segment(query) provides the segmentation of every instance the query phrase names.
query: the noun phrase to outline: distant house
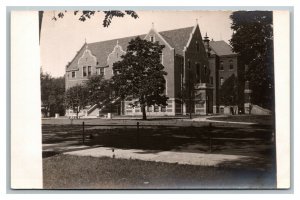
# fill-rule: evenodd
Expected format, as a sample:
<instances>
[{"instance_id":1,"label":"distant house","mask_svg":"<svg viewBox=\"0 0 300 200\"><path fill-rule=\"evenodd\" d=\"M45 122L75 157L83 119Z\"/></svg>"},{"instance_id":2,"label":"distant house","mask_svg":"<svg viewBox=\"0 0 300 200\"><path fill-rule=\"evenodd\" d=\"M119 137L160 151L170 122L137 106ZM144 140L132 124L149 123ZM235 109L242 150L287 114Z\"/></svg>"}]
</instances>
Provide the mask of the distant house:
<instances>
[{"instance_id":1,"label":"distant house","mask_svg":"<svg viewBox=\"0 0 300 200\"><path fill-rule=\"evenodd\" d=\"M96 74L102 75L107 79L111 78L114 73L112 69L113 63L119 61L122 55L126 53L127 46L130 40L137 37L154 42L157 41L161 44L165 45L161 57L161 61L164 66L167 73L166 80L166 94L169 98L167 106L153 106L145 108L148 116L165 116L185 115L190 112L201 115L218 112L218 94L217 90L225 79L233 73L237 73L237 55L231 51L230 46L223 41L209 41L207 36L202 40L201 32L197 23L196 26L166 31L158 32L153 26L147 34L93 43L84 43L71 62L66 67L66 89L88 80L89 76ZM111 112L118 115L142 115L140 107L131 107L130 102L117 99L113 103L113 107L109 109L107 105L100 108L95 105L91 105L82 111L81 115L90 116L97 116ZM65 115L72 115L72 111L68 110Z\"/></svg>"}]
</instances>

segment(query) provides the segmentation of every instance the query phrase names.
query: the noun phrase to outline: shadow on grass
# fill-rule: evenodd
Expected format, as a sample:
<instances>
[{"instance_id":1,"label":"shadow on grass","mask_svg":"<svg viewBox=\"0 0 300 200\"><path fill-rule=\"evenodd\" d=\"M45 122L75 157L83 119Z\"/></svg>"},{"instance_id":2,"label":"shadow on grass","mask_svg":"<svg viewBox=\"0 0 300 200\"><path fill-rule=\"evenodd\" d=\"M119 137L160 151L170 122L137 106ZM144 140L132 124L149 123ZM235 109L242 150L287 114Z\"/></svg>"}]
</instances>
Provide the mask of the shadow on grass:
<instances>
[{"instance_id":1,"label":"shadow on grass","mask_svg":"<svg viewBox=\"0 0 300 200\"><path fill-rule=\"evenodd\" d=\"M44 147L45 151L63 152L93 148L101 146L103 147L123 149L136 149L143 150L143 153L158 153L164 151L172 151L185 152L202 153L225 154L251 156L255 160L243 160L233 164L237 166L258 166L258 168L263 168L272 165L275 156L273 155L274 149L274 145L271 140L273 130L268 127L260 125L247 126L243 128L235 127L164 127L142 127L138 130L132 127L86 127L84 137L85 141L83 146L82 126L74 125L42 125L43 135L43 144L51 144L51 148ZM45 157L52 156L49 152ZM224 167L230 163L223 163ZM59 148L53 148L53 146L59 146Z\"/></svg>"}]
</instances>

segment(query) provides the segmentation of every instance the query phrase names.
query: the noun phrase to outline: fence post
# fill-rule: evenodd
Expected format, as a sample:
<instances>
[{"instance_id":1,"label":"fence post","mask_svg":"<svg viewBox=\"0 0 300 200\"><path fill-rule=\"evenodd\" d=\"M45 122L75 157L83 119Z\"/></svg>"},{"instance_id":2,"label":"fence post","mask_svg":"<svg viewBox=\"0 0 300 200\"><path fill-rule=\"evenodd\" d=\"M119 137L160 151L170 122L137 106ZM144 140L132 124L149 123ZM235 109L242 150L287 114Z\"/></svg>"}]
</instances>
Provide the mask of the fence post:
<instances>
[{"instance_id":1,"label":"fence post","mask_svg":"<svg viewBox=\"0 0 300 200\"><path fill-rule=\"evenodd\" d=\"M139 146L139 122L137 122L137 146Z\"/></svg>"},{"instance_id":2,"label":"fence post","mask_svg":"<svg viewBox=\"0 0 300 200\"><path fill-rule=\"evenodd\" d=\"M84 122L82 122L82 137L83 145L85 142L85 131Z\"/></svg>"}]
</instances>

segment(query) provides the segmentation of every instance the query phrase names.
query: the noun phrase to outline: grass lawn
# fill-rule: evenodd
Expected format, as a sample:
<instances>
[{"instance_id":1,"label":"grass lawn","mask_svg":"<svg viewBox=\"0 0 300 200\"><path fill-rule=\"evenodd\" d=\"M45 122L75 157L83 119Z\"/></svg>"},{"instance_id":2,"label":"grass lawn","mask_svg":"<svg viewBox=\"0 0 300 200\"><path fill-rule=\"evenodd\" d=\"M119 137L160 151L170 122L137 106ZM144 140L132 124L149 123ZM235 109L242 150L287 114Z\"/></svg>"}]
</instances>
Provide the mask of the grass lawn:
<instances>
[{"instance_id":1,"label":"grass lawn","mask_svg":"<svg viewBox=\"0 0 300 200\"><path fill-rule=\"evenodd\" d=\"M189 126L181 127L141 127L138 132L136 127L98 127L85 126L85 143L82 145L82 125L42 124L43 138L43 163L44 189L51 189L149 189L181 189L190 188L201 189L224 188L231 189L242 188L247 189L252 188L267 189L275 187L275 154L272 136L273 129L271 125L251 125L220 127L210 127L206 126L196 127ZM106 158L82 157L60 154L67 151L94 148L99 146L126 149L139 149L147 153L152 152L171 151L239 155L250 156L247 159L223 163L220 167L196 166L133 160ZM210 152L210 143L208 138L212 138L212 152Z\"/></svg>"},{"instance_id":2,"label":"grass lawn","mask_svg":"<svg viewBox=\"0 0 300 200\"><path fill-rule=\"evenodd\" d=\"M248 122L255 123L263 125L273 125L273 121L274 117L273 115L227 115L229 116L221 117L211 117L207 119L210 120L225 121L242 122Z\"/></svg>"},{"instance_id":3,"label":"grass lawn","mask_svg":"<svg viewBox=\"0 0 300 200\"><path fill-rule=\"evenodd\" d=\"M85 134L86 137L84 145L90 148L101 146L128 149L138 149L156 151L182 151L208 153L210 149L210 137L211 139L212 149L213 153L247 155L254 155L260 157L272 158L273 144L271 140L272 136L272 130L259 127L238 128L230 127L215 127L211 128L207 127L193 127L157 128L140 128L138 133L136 128L117 128L107 129L100 127L86 127ZM65 145L65 147L74 147L82 145L82 127L73 125L43 125L43 144L49 144L53 145L58 144Z\"/></svg>"},{"instance_id":4,"label":"grass lawn","mask_svg":"<svg viewBox=\"0 0 300 200\"><path fill-rule=\"evenodd\" d=\"M270 170L263 171L255 170L220 168L201 166L194 166L163 163L134 160L130 160L107 158L84 157L65 155L61 154L43 159L43 171L44 189L210 189L214 188L241 189L245 188L270 189L275 187L275 175L274 171Z\"/></svg>"}]
</instances>

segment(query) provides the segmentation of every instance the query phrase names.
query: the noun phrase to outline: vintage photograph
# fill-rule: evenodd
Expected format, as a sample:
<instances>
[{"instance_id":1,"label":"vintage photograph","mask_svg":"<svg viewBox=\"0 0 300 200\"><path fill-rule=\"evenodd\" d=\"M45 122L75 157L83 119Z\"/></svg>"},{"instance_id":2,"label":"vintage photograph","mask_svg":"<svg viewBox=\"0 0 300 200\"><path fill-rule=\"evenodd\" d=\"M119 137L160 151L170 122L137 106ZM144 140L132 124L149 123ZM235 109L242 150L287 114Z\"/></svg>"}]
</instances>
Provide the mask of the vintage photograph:
<instances>
[{"instance_id":1,"label":"vintage photograph","mask_svg":"<svg viewBox=\"0 0 300 200\"><path fill-rule=\"evenodd\" d=\"M273 11L236 11L124 10L46 10L39 12L40 71L43 185L43 189L276 189L276 145L275 112Z\"/></svg>"}]
</instances>

